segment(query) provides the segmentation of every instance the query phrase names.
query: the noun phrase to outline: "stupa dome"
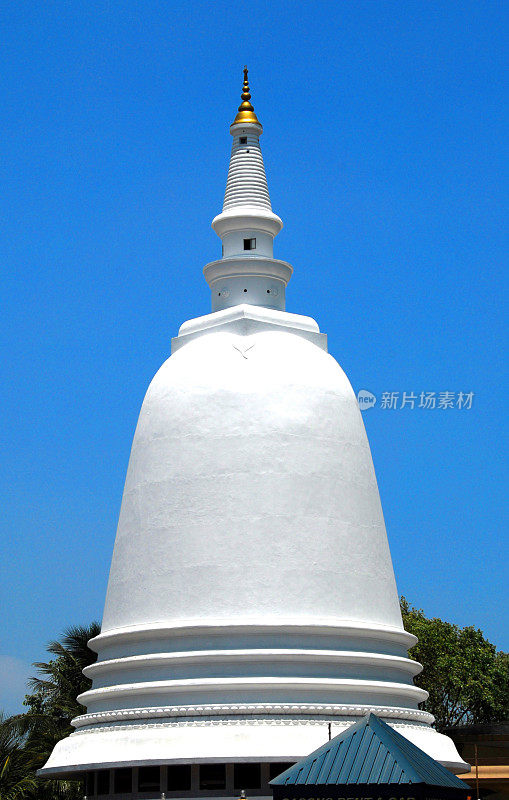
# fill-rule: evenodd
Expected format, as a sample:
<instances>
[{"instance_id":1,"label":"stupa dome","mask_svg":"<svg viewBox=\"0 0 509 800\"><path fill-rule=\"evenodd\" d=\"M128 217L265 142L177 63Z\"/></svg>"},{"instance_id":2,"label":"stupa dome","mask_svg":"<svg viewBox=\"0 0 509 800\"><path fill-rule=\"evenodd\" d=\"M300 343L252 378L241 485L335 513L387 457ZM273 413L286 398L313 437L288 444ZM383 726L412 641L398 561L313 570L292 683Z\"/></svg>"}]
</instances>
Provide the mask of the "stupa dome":
<instances>
[{"instance_id":1,"label":"stupa dome","mask_svg":"<svg viewBox=\"0 0 509 800\"><path fill-rule=\"evenodd\" d=\"M295 331L268 329L244 336L232 331L209 332L187 343L165 362L150 385L142 407L131 452L102 627L103 634L121 627L164 623L175 626L192 622L280 624L282 615L288 622L371 622L402 628L399 606L369 446L355 395L342 369L327 352Z\"/></svg>"}]
</instances>

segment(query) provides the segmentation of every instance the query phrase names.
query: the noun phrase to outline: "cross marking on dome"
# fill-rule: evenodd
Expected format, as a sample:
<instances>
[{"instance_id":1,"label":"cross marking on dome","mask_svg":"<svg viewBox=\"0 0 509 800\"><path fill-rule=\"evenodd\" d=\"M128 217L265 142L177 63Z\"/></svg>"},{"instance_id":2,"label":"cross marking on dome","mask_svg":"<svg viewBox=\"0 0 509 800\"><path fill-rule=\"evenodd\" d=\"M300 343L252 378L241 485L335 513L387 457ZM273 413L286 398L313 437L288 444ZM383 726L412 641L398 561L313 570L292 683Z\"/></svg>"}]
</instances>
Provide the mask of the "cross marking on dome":
<instances>
[{"instance_id":1,"label":"cross marking on dome","mask_svg":"<svg viewBox=\"0 0 509 800\"><path fill-rule=\"evenodd\" d=\"M239 352L243 357L243 358L247 360L248 356L246 354L248 351L252 349L255 345L253 344L243 348L233 344L233 348Z\"/></svg>"}]
</instances>

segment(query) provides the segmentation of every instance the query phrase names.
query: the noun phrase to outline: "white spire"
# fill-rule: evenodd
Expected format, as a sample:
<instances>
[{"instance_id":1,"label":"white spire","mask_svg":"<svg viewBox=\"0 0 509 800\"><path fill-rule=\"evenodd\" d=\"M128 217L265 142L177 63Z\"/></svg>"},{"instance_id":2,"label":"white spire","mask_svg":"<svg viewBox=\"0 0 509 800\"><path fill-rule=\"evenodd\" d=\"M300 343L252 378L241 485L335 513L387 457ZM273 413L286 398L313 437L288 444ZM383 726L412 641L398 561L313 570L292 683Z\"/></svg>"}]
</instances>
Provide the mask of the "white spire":
<instances>
[{"instance_id":1,"label":"white spire","mask_svg":"<svg viewBox=\"0 0 509 800\"><path fill-rule=\"evenodd\" d=\"M231 156L224 202L223 211L233 207L252 206L260 206L271 211L271 206L264 165L259 141L259 137L263 130L250 102L251 96L247 77L248 71L245 66L243 91L241 96L243 101L239 107L237 115L230 129L233 139Z\"/></svg>"},{"instance_id":2,"label":"white spire","mask_svg":"<svg viewBox=\"0 0 509 800\"><path fill-rule=\"evenodd\" d=\"M272 211L264 165L259 140L263 130L251 104L246 68L244 68L244 81L241 105L230 129L233 141L225 195L222 213L213 220L212 227L222 241L222 259L205 265L204 271L205 277L212 291L212 310L217 311L243 303L281 310L285 309L285 288L292 274L292 267L287 263L273 258L273 240L283 226L281 219Z\"/></svg>"},{"instance_id":3,"label":"white spire","mask_svg":"<svg viewBox=\"0 0 509 800\"><path fill-rule=\"evenodd\" d=\"M230 208L247 205L252 206L260 206L272 211L262 154L259 141L260 133L255 129L259 126L242 126L245 131L244 135L233 133L232 149L223 208L223 212Z\"/></svg>"}]
</instances>

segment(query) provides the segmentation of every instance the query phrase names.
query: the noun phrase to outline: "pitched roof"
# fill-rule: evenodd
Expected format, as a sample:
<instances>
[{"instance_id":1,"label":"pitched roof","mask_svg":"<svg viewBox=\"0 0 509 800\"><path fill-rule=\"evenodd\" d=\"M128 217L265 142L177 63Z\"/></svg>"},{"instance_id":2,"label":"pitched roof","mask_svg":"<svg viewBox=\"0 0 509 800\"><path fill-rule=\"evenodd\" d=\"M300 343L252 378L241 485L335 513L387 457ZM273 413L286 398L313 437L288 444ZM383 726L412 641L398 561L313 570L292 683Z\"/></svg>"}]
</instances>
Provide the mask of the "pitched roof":
<instances>
[{"instance_id":1,"label":"pitched roof","mask_svg":"<svg viewBox=\"0 0 509 800\"><path fill-rule=\"evenodd\" d=\"M468 786L444 767L374 714L370 714L285 771L270 782L271 786L286 785L410 784L423 784L469 790Z\"/></svg>"}]
</instances>

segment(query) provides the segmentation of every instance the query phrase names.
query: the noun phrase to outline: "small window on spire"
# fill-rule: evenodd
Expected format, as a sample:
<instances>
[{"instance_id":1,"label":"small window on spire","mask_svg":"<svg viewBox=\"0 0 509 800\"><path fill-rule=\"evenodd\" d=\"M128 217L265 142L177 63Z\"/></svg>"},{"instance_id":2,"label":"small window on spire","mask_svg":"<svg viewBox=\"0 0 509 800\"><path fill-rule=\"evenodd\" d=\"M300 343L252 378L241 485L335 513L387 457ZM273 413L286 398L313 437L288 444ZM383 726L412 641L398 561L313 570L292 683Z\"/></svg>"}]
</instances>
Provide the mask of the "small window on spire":
<instances>
[{"instance_id":1,"label":"small window on spire","mask_svg":"<svg viewBox=\"0 0 509 800\"><path fill-rule=\"evenodd\" d=\"M239 140L239 144L243 145L247 144L247 137L240 137Z\"/></svg>"},{"instance_id":2,"label":"small window on spire","mask_svg":"<svg viewBox=\"0 0 509 800\"><path fill-rule=\"evenodd\" d=\"M249 239L244 239L244 250L252 250L256 249L256 238L253 238Z\"/></svg>"}]
</instances>

